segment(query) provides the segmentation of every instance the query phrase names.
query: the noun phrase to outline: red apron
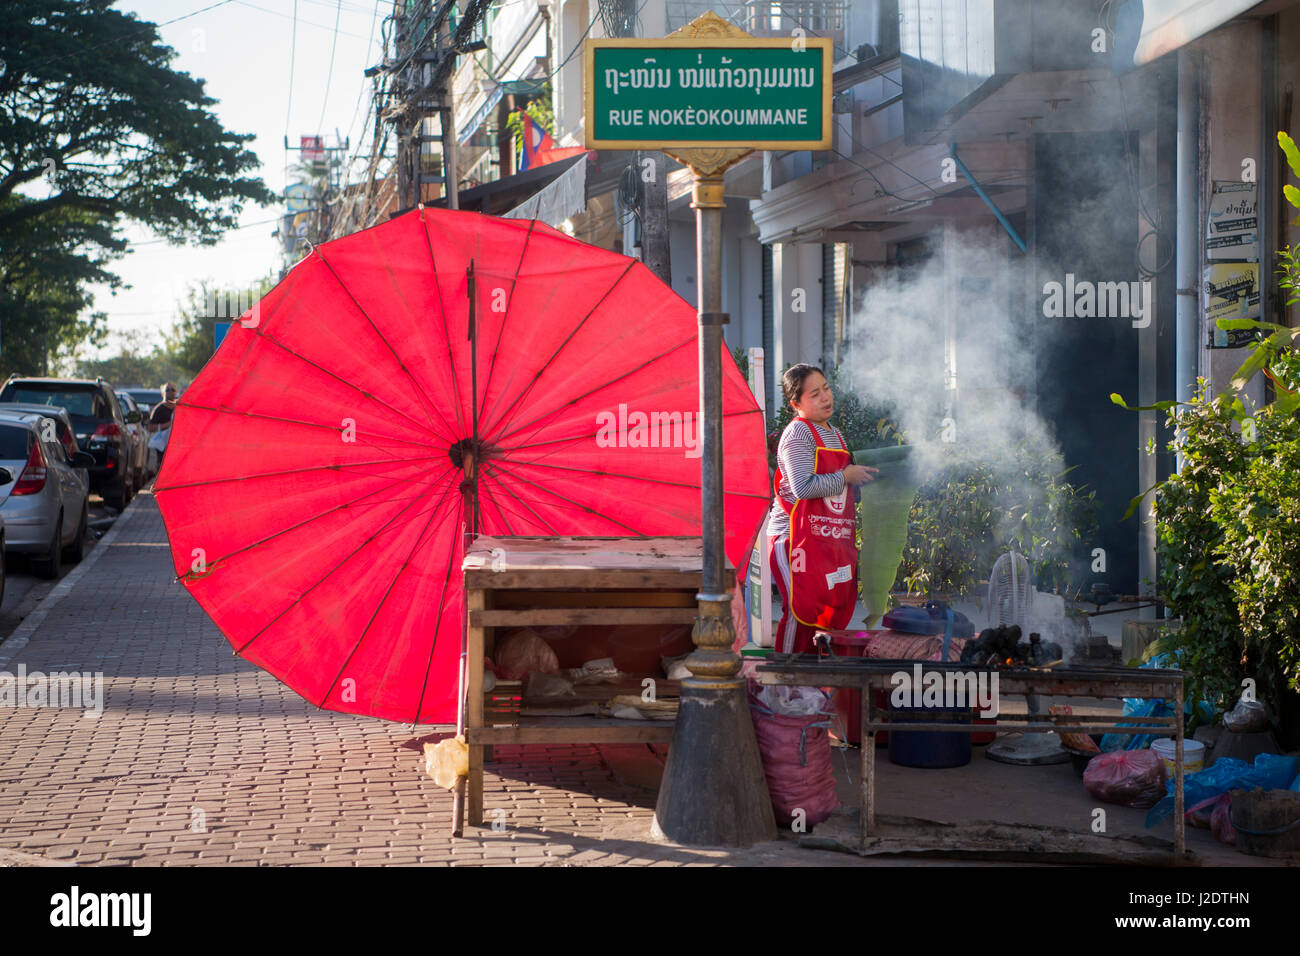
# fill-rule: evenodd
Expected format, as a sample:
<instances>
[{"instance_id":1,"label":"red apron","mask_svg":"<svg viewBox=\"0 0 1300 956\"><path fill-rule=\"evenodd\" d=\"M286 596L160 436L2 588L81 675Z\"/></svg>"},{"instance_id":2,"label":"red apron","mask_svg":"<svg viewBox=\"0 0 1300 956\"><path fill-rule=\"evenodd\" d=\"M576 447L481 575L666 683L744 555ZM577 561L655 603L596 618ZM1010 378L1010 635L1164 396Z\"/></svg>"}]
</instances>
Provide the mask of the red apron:
<instances>
[{"instance_id":1,"label":"red apron","mask_svg":"<svg viewBox=\"0 0 1300 956\"><path fill-rule=\"evenodd\" d=\"M790 519L787 556L791 580L789 609L799 623L823 630L839 630L845 628L852 618L857 601L858 555L855 543L855 511L849 486L834 497L799 499L791 504L779 494L782 476L778 465L774 480L774 492ZM835 473L851 463L850 452L825 446L812 423L800 418L812 434L815 443L814 474ZM845 446L843 435L836 428L836 434Z\"/></svg>"}]
</instances>

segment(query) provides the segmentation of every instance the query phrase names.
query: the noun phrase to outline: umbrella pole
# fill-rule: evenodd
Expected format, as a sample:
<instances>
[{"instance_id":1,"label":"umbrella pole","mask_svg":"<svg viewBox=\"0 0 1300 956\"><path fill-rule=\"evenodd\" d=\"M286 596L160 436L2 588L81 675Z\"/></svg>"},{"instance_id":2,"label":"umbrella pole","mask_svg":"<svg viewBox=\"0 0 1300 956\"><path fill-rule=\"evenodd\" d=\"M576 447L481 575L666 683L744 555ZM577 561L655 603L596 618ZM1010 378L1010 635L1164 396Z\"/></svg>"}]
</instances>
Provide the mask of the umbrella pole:
<instances>
[{"instance_id":1,"label":"umbrella pole","mask_svg":"<svg viewBox=\"0 0 1300 956\"><path fill-rule=\"evenodd\" d=\"M697 274L699 278L699 343L701 388L703 577L693 638L696 649L685 662L693 675L684 680L674 734L658 796L652 836L687 845L744 846L778 837L745 693L745 681L737 676L741 663L733 648L735 636L731 613L732 594L725 589L721 383L722 326L729 318L721 311L722 215L725 206L722 169L703 170L693 165L693 207L697 213Z\"/></svg>"},{"instance_id":2,"label":"umbrella pole","mask_svg":"<svg viewBox=\"0 0 1300 956\"><path fill-rule=\"evenodd\" d=\"M473 259L467 269L468 323L467 336L470 344L471 368L472 442L464 462L466 479L462 484L462 492L467 499L463 522L463 550L467 552L471 541L478 532L477 462L478 448L476 305L476 285ZM461 738L465 735L467 683L467 608L462 598L462 616L460 661L458 681L456 735ZM453 798L453 818L452 835L459 838L463 833L467 777L458 777Z\"/></svg>"}]
</instances>

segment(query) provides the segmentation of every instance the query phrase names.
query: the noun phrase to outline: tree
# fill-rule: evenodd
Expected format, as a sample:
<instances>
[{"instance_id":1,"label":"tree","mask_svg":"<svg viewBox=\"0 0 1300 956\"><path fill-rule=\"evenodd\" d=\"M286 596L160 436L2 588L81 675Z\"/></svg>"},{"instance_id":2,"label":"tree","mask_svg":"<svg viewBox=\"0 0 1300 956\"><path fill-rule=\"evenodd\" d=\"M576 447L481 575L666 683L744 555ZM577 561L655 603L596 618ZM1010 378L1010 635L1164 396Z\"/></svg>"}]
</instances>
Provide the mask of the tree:
<instances>
[{"instance_id":1,"label":"tree","mask_svg":"<svg viewBox=\"0 0 1300 956\"><path fill-rule=\"evenodd\" d=\"M112 281L107 266L127 250L117 231L127 220L142 223L172 242L212 243L235 224L245 203L269 203L275 198L252 172L260 163L245 145L253 136L228 132L209 108L216 102L205 94L203 81L169 68L175 52L160 43L156 25L111 8L112 0L8 0L0 33L0 285L6 366L34 365L38 354L66 341L94 334L97 321L79 322L78 313L91 304L87 284Z\"/></svg>"},{"instance_id":2,"label":"tree","mask_svg":"<svg viewBox=\"0 0 1300 956\"><path fill-rule=\"evenodd\" d=\"M107 358L82 360L75 365L75 375L88 378L102 377L118 388L133 386L155 386L167 381L172 382L182 389L188 385L194 374L179 365L174 358L156 338L156 333L143 330L136 330L118 335L121 345L118 353Z\"/></svg>"},{"instance_id":3,"label":"tree","mask_svg":"<svg viewBox=\"0 0 1300 956\"><path fill-rule=\"evenodd\" d=\"M215 326L217 322L237 321L244 310L260 300L274 285L274 279L265 278L246 288L236 289L215 287L208 283L201 283L191 291L190 299L180 318L166 335L163 353L179 369L182 376L194 377L212 356L215 346Z\"/></svg>"}]
</instances>

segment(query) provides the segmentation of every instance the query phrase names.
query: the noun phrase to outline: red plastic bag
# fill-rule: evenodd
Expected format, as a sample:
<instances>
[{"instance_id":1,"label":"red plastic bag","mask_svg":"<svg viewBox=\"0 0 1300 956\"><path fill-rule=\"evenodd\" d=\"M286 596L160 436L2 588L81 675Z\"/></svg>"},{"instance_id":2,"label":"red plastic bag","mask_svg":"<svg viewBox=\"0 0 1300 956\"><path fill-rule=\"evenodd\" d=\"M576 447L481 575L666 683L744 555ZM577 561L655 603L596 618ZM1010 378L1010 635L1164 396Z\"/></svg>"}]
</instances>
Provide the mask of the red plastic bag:
<instances>
[{"instance_id":1,"label":"red plastic bag","mask_svg":"<svg viewBox=\"0 0 1300 956\"><path fill-rule=\"evenodd\" d=\"M1152 751L1147 749L1104 753L1090 759L1083 775L1083 783L1090 794L1104 802L1137 808L1150 808L1166 794L1166 769L1162 760Z\"/></svg>"},{"instance_id":2,"label":"red plastic bag","mask_svg":"<svg viewBox=\"0 0 1300 956\"><path fill-rule=\"evenodd\" d=\"M828 818L838 805L832 768L828 731L829 715L789 716L775 714L761 705L751 704L751 715L776 820L779 826L789 826L798 820L810 827Z\"/></svg>"},{"instance_id":3,"label":"red plastic bag","mask_svg":"<svg viewBox=\"0 0 1300 956\"><path fill-rule=\"evenodd\" d=\"M523 680L531 672L558 674L560 669L556 653L546 641L530 628L523 628L505 635L497 642L495 650L495 663L498 674L504 680Z\"/></svg>"}]
</instances>

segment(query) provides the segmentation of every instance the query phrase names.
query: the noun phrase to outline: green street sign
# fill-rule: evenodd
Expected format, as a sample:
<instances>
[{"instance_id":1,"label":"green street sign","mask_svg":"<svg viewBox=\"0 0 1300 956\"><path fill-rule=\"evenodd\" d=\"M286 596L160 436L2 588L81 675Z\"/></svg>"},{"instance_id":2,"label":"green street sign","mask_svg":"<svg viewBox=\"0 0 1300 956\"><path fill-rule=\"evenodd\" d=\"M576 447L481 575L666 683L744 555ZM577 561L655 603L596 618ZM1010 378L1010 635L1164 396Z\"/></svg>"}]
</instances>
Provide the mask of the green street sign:
<instances>
[{"instance_id":1,"label":"green street sign","mask_svg":"<svg viewBox=\"0 0 1300 956\"><path fill-rule=\"evenodd\" d=\"M832 53L829 38L705 38L603 39L585 41L585 141L590 148L647 149L698 147L745 147L755 149L831 149Z\"/></svg>"}]
</instances>

